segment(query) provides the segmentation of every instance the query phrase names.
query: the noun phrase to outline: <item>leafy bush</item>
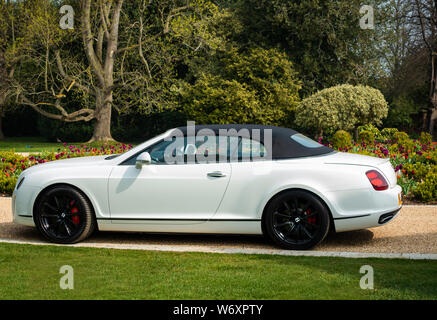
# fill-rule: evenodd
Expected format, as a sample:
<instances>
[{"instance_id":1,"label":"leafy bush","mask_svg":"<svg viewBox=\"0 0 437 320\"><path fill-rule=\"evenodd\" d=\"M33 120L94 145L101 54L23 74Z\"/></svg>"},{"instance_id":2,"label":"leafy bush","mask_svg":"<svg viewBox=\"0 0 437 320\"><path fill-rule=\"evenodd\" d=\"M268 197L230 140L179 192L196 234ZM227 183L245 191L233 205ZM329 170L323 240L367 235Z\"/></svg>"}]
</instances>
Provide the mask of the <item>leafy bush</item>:
<instances>
[{"instance_id":1,"label":"leafy bush","mask_svg":"<svg viewBox=\"0 0 437 320\"><path fill-rule=\"evenodd\" d=\"M413 178L418 181L421 181L425 179L428 173L432 172L436 174L437 174L437 165L435 165L427 163L419 162L415 162L417 163L408 163L404 165L403 166L403 167L405 174L412 178Z\"/></svg>"},{"instance_id":2,"label":"leafy bush","mask_svg":"<svg viewBox=\"0 0 437 320\"><path fill-rule=\"evenodd\" d=\"M371 124L366 124L366 125L358 127L358 133L362 132L363 131L368 131L373 133L374 137L374 139L379 140L383 140L383 136L378 128Z\"/></svg>"},{"instance_id":3,"label":"leafy bush","mask_svg":"<svg viewBox=\"0 0 437 320\"><path fill-rule=\"evenodd\" d=\"M16 176L10 177L7 176L2 174L1 176L0 174L0 194L5 194L10 195L13 193L15 186L17 182L17 178Z\"/></svg>"},{"instance_id":4,"label":"leafy bush","mask_svg":"<svg viewBox=\"0 0 437 320\"><path fill-rule=\"evenodd\" d=\"M340 130L336 132L332 138L332 144L334 148L341 149L339 148L343 149L346 147L350 147L352 144L352 139L351 135L347 132L343 130Z\"/></svg>"},{"instance_id":5,"label":"leafy bush","mask_svg":"<svg viewBox=\"0 0 437 320\"><path fill-rule=\"evenodd\" d=\"M432 142L432 135L426 132L421 132L420 139L421 143L425 144L426 145L430 145Z\"/></svg>"},{"instance_id":6,"label":"leafy bush","mask_svg":"<svg viewBox=\"0 0 437 320\"><path fill-rule=\"evenodd\" d=\"M303 100L298 106L296 110L296 117L295 121L297 125L315 130L320 134L330 134L338 130L352 131L361 125L370 124L380 125L383 118L387 117L388 106L383 95L379 90L366 86L340 85L322 90Z\"/></svg>"},{"instance_id":7,"label":"leafy bush","mask_svg":"<svg viewBox=\"0 0 437 320\"><path fill-rule=\"evenodd\" d=\"M394 140L398 141L397 142L402 144L405 143L409 142L410 139L407 133L400 131L402 132L396 132L393 136Z\"/></svg>"},{"instance_id":8,"label":"leafy bush","mask_svg":"<svg viewBox=\"0 0 437 320\"><path fill-rule=\"evenodd\" d=\"M393 140L394 138L394 136L398 131L399 133L398 129L394 128L385 128L381 130L381 134L384 139L389 140Z\"/></svg>"},{"instance_id":9,"label":"leafy bush","mask_svg":"<svg viewBox=\"0 0 437 320\"><path fill-rule=\"evenodd\" d=\"M374 139L375 141L375 136L373 132L366 130L362 130L359 134L359 139L367 143L373 143Z\"/></svg>"},{"instance_id":10,"label":"leafy bush","mask_svg":"<svg viewBox=\"0 0 437 320\"><path fill-rule=\"evenodd\" d=\"M436 201L437 199L437 173L433 172L428 172L428 173L423 181L418 184L416 188L413 192L416 197L420 200L425 201Z\"/></svg>"}]
</instances>

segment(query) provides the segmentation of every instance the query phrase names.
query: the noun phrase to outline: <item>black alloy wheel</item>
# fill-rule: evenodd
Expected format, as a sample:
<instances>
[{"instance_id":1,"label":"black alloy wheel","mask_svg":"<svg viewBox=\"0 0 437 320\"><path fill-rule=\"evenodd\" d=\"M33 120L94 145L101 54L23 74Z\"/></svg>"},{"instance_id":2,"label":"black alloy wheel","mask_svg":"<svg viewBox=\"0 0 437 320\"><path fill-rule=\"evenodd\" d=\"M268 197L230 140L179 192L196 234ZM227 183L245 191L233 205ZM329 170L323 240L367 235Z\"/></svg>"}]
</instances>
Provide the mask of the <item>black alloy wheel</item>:
<instances>
[{"instance_id":1,"label":"black alloy wheel","mask_svg":"<svg viewBox=\"0 0 437 320\"><path fill-rule=\"evenodd\" d=\"M295 250L304 250L312 248L321 242L326 236L329 230L330 224L330 218L328 210L323 202L316 196L309 192L298 190L290 190L280 194L270 201L266 209L264 219L264 229L268 236L277 244L285 248Z\"/></svg>"},{"instance_id":2,"label":"black alloy wheel","mask_svg":"<svg viewBox=\"0 0 437 320\"><path fill-rule=\"evenodd\" d=\"M58 186L44 192L39 199L35 207L34 218L35 223L38 229L45 238L52 242L58 243L69 244L79 242L87 238L93 231L95 227L95 219L92 208L89 202L83 194L74 188L67 186Z\"/></svg>"}]
</instances>

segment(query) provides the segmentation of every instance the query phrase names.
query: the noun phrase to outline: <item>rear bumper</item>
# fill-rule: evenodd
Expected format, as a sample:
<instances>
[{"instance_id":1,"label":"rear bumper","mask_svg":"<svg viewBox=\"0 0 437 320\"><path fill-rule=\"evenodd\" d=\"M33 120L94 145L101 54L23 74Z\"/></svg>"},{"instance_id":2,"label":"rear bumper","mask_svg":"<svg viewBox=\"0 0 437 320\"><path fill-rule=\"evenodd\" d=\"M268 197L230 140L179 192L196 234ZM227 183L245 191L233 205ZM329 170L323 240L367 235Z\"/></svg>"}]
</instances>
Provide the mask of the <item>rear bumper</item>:
<instances>
[{"instance_id":1,"label":"rear bumper","mask_svg":"<svg viewBox=\"0 0 437 320\"><path fill-rule=\"evenodd\" d=\"M400 208L393 211L385 212L381 213L365 214L358 216L351 217L347 218L340 218L334 219L335 228L336 232L341 232L371 228L381 226L388 223L397 217L397 213L402 209Z\"/></svg>"},{"instance_id":2,"label":"rear bumper","mask_svg":"<svg viewBox=\"0 0 437 320\"><path fill-rule=\"evenodd\" d=\"M334 216L335 231L340 232L349 231L376 227L384 225L395 219L402 206L400 198L401 192L401 188L397 185L395 188L380 192L375 192L373 195L372 202L368 204L369 210L363 210L359 213L356 212L352 215L340 215Z\"/></svg>"}]
</instances>

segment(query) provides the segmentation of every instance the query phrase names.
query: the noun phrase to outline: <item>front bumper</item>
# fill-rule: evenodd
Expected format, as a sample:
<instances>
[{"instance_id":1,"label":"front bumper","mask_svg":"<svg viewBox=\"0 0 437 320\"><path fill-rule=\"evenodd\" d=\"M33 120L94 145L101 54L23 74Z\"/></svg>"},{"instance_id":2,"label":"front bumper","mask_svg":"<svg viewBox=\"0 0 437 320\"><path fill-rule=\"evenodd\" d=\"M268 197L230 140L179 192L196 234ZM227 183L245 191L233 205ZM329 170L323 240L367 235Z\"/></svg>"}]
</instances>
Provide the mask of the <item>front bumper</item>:
<instances>
[{"instance_id":1,"label":"front bumper","mask_svg":"<svg viewBox=\"0 0 437 320\"><path fill-rule=\"evenodd\" d=\"M30 226L34 226L33 215L33 205L35 200L41 189L37 187L28 186L24 184L18 190L14 190L12 197L12 205L13 219L14 223Z\"/></svg>"}]
</instances>

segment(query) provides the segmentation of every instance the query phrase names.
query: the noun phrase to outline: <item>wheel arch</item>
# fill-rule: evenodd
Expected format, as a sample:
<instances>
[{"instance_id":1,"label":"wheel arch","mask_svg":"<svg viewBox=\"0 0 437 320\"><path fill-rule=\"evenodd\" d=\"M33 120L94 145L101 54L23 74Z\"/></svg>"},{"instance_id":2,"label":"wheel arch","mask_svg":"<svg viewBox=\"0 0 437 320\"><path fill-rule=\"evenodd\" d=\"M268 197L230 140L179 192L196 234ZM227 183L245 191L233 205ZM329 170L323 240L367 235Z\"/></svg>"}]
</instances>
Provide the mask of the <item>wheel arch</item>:
<instances>
[{"instance_id":1,"label":"wheel arch","mask_svg":"<svg viewBox=\"0 0 437 320\"><path fill-rule=\"evenodd\" d=\"M301 191L309 193L317 197L326 208L329 214L330 224L330 231L336 232L335 231L335 226L331 208L330 207L327 201L314 191L300 187L291 187L275 192L277 193L273 194L265 204L262 211L261 220L261 226L263 234L266 234L265 229L265 218L266 210L271 201L282 194L286 192L293 191Z\"/></svg>"},{"instance_id":2,"label":"wheel arch","mask_svg":"<svg viewBox=\"0 0 437 320\"><path fill-rule=\"evenodd\" d=\"M34 201L32 208L32 216L34 216L35 211L38 204L43 194L49 190L53 189L57 187L69 187L74 189L82 194L89 203L95 220L96 218L96 214L95 207L93 202L86 192L85 192L80 188L74 185L67 183L62 183L58 182L60 183L54 183L45 187L39 192ZM97 223L96 226L97 228Z\"/></svg>"}]
</instances>

